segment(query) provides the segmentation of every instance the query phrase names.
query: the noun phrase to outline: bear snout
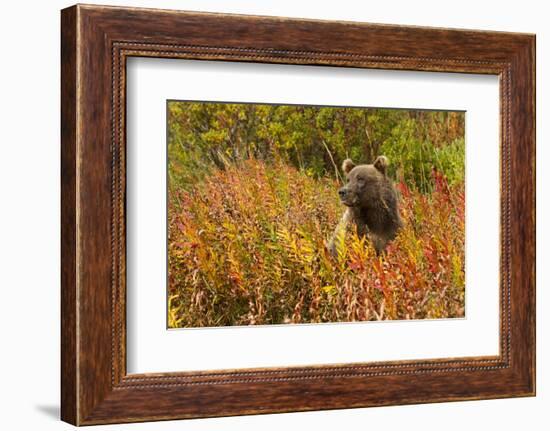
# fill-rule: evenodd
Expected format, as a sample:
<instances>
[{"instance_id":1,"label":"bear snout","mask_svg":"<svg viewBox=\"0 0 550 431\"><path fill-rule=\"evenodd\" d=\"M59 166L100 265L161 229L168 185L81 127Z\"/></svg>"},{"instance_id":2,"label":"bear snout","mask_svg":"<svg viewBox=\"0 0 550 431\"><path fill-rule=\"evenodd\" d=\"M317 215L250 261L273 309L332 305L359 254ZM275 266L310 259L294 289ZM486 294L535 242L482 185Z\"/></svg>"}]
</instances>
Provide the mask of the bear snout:
<instances>
[{"instance_id":1,"label":"bear snout","mask_svg":"<svg viewBox=\"0 0 550 431\"><path fill-rule=\"evenodd\" d=\"M340 188L338 191L338 196L339 194L340 198L345 198L348 192L349 191L345 188Z\"/></svg>"},{"instance_id":2,"label":"bear snout","mask_svg":"<svg viewBox=\"0 0 550 431\"><path fill-rule=\"evenodd\" d=\"M355 205L357 200L355 195L351 190L346 187L342 187L342 188L338 190L338 193L340 200L344 205L349 206L353 206Z\"/></svg>"}]
</instances>

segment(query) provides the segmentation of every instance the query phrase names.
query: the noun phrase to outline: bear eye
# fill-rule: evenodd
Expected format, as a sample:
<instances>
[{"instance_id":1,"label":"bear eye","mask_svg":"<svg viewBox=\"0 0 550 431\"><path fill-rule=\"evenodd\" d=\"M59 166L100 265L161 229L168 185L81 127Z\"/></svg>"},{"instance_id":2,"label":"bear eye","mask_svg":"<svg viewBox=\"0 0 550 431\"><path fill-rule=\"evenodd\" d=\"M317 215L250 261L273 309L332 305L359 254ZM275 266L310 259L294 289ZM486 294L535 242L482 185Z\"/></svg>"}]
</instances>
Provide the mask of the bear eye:
<instances>
[{"instance_id":1,"label":"bear eye","mask_svg":"<svg viewBox=\"0 0 550 431\"><path fill-rule=\"evenodd\" d=\"M357 177L357 181L360 183L364 183L364 181L365 181L363 177Z\"/></svg>"}]
</instances>

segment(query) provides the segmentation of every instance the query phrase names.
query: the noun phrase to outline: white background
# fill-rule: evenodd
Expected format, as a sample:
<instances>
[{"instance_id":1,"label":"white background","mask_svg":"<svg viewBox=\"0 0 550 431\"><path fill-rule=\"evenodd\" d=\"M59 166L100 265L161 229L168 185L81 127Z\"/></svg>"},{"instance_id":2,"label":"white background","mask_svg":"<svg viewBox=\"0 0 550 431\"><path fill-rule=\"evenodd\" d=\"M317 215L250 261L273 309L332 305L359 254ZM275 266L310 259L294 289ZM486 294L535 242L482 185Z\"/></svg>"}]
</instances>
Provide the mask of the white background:
<instances>
[{"instance_id":1,"label":"white background","mask_svg":"<svg viewBox=\"0 0 550 431\"><path fill-rule=\"evenodd\" d=\"M2 205L0 213L0 269L2 341L0 394L2 409L0 424L4 429L15 430L37 429L44 430L71 429L58 421L59 397L59 60L59 9L71 3L54 0L46 2L4 2L0 19L2 58L0 86L1 108L0 140L2 151L0 158L0 193ZM549 230L541 221L550 217L550 202L547 189L550 184L550 151L547 146L550 130L546 119L550 117L549 67L550 33L545 2L527 0L520 2L463 0L455 2L427 1L359 2L355 0L300 2L293 0L238 1L234 0L154 1L106 1L102 3L181 9L348 20L447 27L533 32L537 32L537 93L538 183L537 210L538 228L537 309L538 397L531 398L317 412L98 427L97 429L202 430L313 429L317 430L354 429L460 430L487 429L512 430L525 429L544 430L550 422L549 319L550 299L544 288L548 284L550 273L543 263L549 259Z\"/></svg>"},{"instance_id":2,"label":"white background","mask_svg":"<svg viewBox=\"0 0 550 431\"><path fill-rule=\"evenodd\" d=\"M494 221L499 219L499 81L497 76L463 74L368 70L345 68L211 62L167 59L135 58L128 62L127 225L128 372L133 373L319 364L353 363L375 361L499 355L499 225ZM166 330L166 99L233 101L351 106L366 106L433 109L452 109L466 111L466 318L414 321L373 322L303 325L282 325Z\"/></svg>"}]
</instances>

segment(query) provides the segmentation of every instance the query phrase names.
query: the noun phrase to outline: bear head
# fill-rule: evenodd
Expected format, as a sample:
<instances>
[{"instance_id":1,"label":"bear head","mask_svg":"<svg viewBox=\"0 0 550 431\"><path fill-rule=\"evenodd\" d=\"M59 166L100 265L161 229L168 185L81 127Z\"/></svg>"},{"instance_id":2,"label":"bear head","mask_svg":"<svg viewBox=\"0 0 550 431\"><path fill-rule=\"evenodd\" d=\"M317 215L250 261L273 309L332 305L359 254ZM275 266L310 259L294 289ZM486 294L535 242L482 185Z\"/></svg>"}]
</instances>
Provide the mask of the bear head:
<instances>
[{"instance_id":1,"label":"bear head","mask_svg":"<svg viewBox=\"0 0 550 431\"><path fill-rule=\"evenodd\" d=\"M388 182L386 171L388 164L388 159L384 156L378 156L373 164L369 164L355 165L350 158L343 161L342 168L347 180L346 185L339 189L338 193L342 203L349 207L368 208L372 202L379 198L381 186Z\"/></svg>"}]
</instances>

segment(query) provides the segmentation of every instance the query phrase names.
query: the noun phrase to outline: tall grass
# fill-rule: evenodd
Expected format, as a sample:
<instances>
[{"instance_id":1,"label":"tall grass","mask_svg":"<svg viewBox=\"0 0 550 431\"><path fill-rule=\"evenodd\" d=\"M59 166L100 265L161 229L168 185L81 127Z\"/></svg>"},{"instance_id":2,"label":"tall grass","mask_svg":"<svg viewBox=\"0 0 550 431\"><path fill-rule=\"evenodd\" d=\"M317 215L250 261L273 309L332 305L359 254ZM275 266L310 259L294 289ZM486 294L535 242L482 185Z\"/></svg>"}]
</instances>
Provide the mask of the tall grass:
<instances>
[{"instance_id":1,"label":"tall grass","mask_svg":"<svg viewBox=\"0 0 550 431\"><path fill-rule=\"evenodd\" d=\"M383 255L377 256L368 239L358 237L352 228L337 242L337 257L330 256L325 245L344 210L336 195L337 181L327 177L313 177L282 162L268 163L252 158L213 171L186 189L170 188L169 211L169 327L185 327L403 319L464 317L464 182L449 183L436 169L429 173L430 193L423 193L400 182L401 213L405 226Z\"/></svg>"}]
</instances>

